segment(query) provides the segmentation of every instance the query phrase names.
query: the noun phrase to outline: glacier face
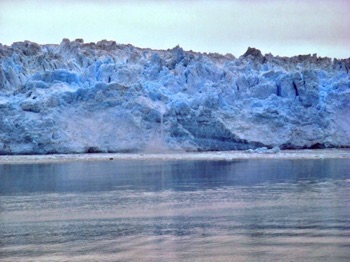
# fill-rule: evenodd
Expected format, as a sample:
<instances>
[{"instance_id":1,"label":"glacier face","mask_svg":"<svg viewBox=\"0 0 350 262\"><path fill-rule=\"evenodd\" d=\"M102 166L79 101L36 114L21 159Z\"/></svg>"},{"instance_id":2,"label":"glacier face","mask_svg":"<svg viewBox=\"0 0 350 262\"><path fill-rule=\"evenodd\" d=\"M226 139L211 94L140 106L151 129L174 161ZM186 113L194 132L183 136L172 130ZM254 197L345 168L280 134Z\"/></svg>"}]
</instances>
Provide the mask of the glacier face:
<instances>
[{"instance_id":1,"label":"glacier face","mask_svg":"<svg viewBox=\"0 0 350 262\"><path fill-rule=\"evenodd\" d=\"M60 45L40 45L28 41L15 43L11 47L0 45L0 154L33 154L99 152L129 152L145 150L243 150L263 147L272 148L277 146L283 149L294 148L350 147L350 59L339 60L308 55L288 58L262 54L258 49L250 48L239 59L231 55L203 54L184 50L178 46L168 50L143 49L104 40L97 43L85 43L79 39L72 41L64 39Z\"/></svg>"}]
</instances>

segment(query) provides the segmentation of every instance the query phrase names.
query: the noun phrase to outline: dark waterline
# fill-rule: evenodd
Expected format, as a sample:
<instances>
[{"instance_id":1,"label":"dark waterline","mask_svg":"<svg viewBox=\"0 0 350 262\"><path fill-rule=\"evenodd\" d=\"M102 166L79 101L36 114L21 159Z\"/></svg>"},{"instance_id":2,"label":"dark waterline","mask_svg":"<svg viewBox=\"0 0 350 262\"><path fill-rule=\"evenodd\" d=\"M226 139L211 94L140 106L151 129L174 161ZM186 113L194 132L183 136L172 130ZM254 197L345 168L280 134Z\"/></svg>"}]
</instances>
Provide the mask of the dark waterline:
<instances>
[{"instance_id":1,"label":"dark waterline","mask_svg":"<svg viewBox=\"0 0 350 262\"><path fill-rule=\"evenodd\" d=\"M143 261L195 260L206 261L244 261L248 260L309 261L321 260L348 261L350 256L350 161L345 159L324 159L320 160L253 160L219 161L128 161L78 162L55 164L17 165L0 165L0 261L7 261Z\"/></svg>"}]
</instances>

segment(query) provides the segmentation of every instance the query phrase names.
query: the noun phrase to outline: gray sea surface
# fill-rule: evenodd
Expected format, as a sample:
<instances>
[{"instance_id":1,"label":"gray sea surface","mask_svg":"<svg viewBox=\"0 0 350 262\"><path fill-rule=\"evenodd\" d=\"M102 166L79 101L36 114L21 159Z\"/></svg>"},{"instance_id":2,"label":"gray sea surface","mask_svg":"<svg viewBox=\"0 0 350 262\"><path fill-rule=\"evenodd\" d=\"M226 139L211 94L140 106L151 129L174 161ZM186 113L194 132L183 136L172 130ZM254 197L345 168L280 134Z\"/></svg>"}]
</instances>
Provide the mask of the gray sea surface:
<instances>
[{"instance_id":1,"label":"gray sea surface","mask_svg":"<svg viewBox=\"0 0 350 262\"><path fill-rule=\"evenodd\" d=\"M66 163L0 165L0 261L350 261L350 159L289 160L265 159L227 161L157 161L153 160L123 161L72 162Z\"/></svg>"}]
</instances>

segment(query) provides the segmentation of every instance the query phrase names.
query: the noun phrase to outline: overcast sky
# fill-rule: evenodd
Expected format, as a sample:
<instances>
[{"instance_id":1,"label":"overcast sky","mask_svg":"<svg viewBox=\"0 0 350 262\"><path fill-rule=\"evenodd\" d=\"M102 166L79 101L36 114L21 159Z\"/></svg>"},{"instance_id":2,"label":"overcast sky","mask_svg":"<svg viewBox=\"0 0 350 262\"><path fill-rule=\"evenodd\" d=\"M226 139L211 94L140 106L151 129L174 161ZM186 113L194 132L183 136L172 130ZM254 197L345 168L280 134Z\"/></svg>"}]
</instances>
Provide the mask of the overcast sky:
<instances>
[{"instance_id":1,"label":"overcast sky","mask_svg":"<svg viewBox=\"0 0 350 262\"><path fill-rule=\"evenodd\" d=\"M114 40L118 43L131 44L141 47L164 49L172 48L178 44L186 50L205 52L231 53L236 56L242 55L246 50L248 46L258 48L264 53L271 53L275 55L290 56L300 54L316 53L321 56L344 58L350 57L350 0L236 0L228 1L224 0L210 1L196 0L181 1L159 0L52 0L0 0L0 43L9 45L13 42L27 40L39 43L60 43L63 38L75 39L82 38L87 42L96 42L102 39Z\"/></svg>"}]
</instances>

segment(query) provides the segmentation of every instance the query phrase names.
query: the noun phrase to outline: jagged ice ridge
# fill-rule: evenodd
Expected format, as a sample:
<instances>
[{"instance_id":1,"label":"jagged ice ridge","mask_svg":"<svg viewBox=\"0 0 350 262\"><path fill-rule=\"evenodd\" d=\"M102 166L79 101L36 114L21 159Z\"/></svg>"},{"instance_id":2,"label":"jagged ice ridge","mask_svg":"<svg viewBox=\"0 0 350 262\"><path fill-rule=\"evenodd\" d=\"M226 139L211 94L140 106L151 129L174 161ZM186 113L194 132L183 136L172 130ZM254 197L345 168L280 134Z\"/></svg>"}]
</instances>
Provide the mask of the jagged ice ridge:
<instances>
[{"instance_id":1,"label":"jagged ice ridge","mask_svg":"<svg viewBox=\"0 0 350 262\"><path fill-rule=\"evenodd\" d=\"M207 54L185 51L179 47L167 50L144 49L105 40L95 43L85 43L80 38L72 42L65 38L60 45L40 45L28 41L15 43L11 46L0 45L0 154L34 154L100 152L127 152L162 149L195 151L212 150L244 150L265 147L269 148L278 147L282 149L301 148L350 147L350 59L340 60L307 55L288 58L262 54L258 49L250 48L239 59L231 55Z\"/></svg>"}]
</instances>

